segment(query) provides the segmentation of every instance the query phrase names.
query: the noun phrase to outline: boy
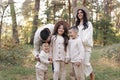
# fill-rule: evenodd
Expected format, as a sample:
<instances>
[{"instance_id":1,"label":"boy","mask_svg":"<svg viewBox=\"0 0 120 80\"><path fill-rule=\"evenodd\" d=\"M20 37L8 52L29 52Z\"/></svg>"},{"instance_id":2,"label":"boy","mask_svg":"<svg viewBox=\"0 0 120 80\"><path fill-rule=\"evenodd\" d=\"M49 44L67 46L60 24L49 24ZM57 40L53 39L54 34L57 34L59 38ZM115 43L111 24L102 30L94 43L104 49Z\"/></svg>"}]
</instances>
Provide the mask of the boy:
<instances>
[{"instance_id":1,"label":"boy","mask_svg":"<svg viewBox=\"0 0 120 80\"><path fill-rule=\"evenodd\" d=\"M47 74L48 72L48 64L52 64L52 61L47 60L49 59L49 45L50 44L46 43L43 42L42 44L40 53L38 57L40 58L40 62L38 61L35 67L36 67L36 76L37 80L48 80Z\"/></svg>"},{"instance_id":2,"label":"boy","mask_svg":"<svg viewBox=\"0 0 120 80\"><path fill-rule=\"evenodd\" d=\"M74 75L71 75L71 79L73 80L77 79L75 80L85 80L84 71L83 67L84 53L84 48L82 42L80 38L79 39L77 33L78 35L78 29L75 27L71 27L69 30L69 34L70 38L68 46L68 50L69 52L71 65L72 69L72 73L70 73Z\"/></svg>"}]
</instances>

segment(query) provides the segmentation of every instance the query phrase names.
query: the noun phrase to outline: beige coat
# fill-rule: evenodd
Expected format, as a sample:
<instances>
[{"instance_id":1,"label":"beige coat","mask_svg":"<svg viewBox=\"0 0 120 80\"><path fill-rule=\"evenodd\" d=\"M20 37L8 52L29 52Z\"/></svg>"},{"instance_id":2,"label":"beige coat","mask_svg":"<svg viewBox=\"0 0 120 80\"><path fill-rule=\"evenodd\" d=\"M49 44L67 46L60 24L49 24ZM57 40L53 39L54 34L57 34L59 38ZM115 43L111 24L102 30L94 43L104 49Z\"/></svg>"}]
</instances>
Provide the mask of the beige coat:
<instances>
[{"instance_id":1,"label":"beige coat","mask_svg":"<svg viewBox=\"0 0 120 80\"><path fill-rule=\"evenodd\" d=\"M78 35L82 40L83 43L85 47L85 50L90 51L91 51L91 49L93 46L93 27L91 23L92 22L88 22L88 28L84 30L83 29L84 26L83 25L79 25L78 27L79 31Z\"/></svg>"},{"instance_id":2,"label":"beige coat","mask_svg":"<svg viewBox=\"0 0 120 80\"><path fill-rule=\"evenodd\" d=\"M48 28L50 30L51 34L53 33L54 29L54 25L52 24L48 24L44 26L42 26L39 28L38 29L35 33L34 40L34 49L33 53L35 57L40 53L40 46L41 42L40 33L44 28Z\"/></svg>"},{"instance_id":3,"label":"beige coat","mask_svg":"<svg viewBox=\"0 0 120 80\"><path fill-rule=\"evenodd\" d=\"M68 53L66 51L65 53L64 46L64 38L62 36L56 35L58 36L52 36L51 41L51 47L50 51L51 49L50 56L53 60L54 61L59 60L64 61L66 60L64 59L68 57Z\"/></svg>"},{"instance_id":4,"label":"beige coat","mask_svg":"<svg viewBox=\"0 0 120 80\"><path fill-rule=\"evenodd\" d=\"M84 26L83 25L79 25L78 27L79 31L78 36L81 38L84 45L85 51L84 65L85 71L85 75L88 76L89 76L92 71L93 71L92 68L90 61L91 53L91 52L93 45L93 27L91 23L92 22L88 22L88 28L84 30L83 29Z\"/></svg>"}]
</instances>

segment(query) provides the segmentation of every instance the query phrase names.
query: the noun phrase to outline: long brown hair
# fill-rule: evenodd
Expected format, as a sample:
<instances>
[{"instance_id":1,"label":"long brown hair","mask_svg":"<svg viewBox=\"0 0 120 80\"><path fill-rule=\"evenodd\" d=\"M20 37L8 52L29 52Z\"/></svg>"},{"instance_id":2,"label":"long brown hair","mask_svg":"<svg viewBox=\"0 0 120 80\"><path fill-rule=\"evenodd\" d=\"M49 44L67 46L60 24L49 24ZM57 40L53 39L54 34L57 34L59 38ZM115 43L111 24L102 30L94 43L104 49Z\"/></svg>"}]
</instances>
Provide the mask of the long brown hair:
<instances>
[{"instance_id":1,"label":"long brown hair","mask_svg":"<svg viewBox=\"0 0 120 80\"><path fill-rule=\"evenodd\" d=\"M83 13L83 23L84 27L83 30L87 29L88 27L88 21L86 12L82 9L78 9L77 11L76 18L77 16L76 27L80 24L80 20L78 16L78 12L81 10Z\"/></svg>"},{"instance_id":2,"label":"long brown hair","mask_svg":"<svg viewBox=\"0 0 120 80\"><path fill-rule=\"evenodd\" d=\"M68 39L69 41L68 32L68 28L71 26L65 21L59 21L55 24L54 31L53 35L57 36L59 27L62 25L63 25L64 32L62 36L63 36L64 40L64 48L65 46L64 50L67 51Z\"/></svg>"}]
</instances>

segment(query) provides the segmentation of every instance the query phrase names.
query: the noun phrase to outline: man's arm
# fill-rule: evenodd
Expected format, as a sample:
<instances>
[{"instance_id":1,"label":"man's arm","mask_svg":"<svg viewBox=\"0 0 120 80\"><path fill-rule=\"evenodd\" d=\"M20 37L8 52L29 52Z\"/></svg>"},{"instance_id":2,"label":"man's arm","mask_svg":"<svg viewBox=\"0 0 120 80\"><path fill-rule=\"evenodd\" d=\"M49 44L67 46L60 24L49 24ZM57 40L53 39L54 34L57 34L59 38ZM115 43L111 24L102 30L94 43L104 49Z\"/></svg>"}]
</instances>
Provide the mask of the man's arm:
<instances>
[{"instance_id":1,"label":"man's arm","mask_svg":"<svg viewBox=\"0 0 120 80\"><path fill-rule=\"evenodd\" d=\"M34 40L34 49L33 54L36 58L38 54L39 54L40 50L40 31L38 29L35 33Z\"/></svg>"}]
</instances>

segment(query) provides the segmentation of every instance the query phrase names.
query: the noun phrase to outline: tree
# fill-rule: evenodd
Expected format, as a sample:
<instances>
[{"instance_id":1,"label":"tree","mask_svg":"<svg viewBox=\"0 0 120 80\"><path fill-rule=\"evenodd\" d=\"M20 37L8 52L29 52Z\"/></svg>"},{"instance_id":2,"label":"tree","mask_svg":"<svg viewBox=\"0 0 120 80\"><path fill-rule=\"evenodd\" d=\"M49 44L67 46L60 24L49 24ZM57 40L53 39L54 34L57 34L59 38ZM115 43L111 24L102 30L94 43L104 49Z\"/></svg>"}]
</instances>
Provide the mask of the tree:
<instances>
[{"instance_id":1,"label":"tree","mask_svg":"<svg viewBox=\"0 0 120 80\"><path fill-rule=\"evenodd\" d=\"M15 43L19 43L18 32L17 28L16 15L15 11L14 2L13 0L9 0L10 8L11 15L12 19L12 30L13 30L12 34L13 40L14 38Z\"/></svg>"},{"instance_id":2,"label":"tree","mask_svg":"<svg viewBox=\"0 0 120 80\"><path fill-rule=\"evenodd\" d=\"M83 4L81 5L86 6L86 0L83 0Z\"/></svg>"},{"instance_id":3,"label":"tree","mask_svg":"<svg viewBox=\"0 0 120 80\"><path fill-rule=\"evenodd\" d=\"M37 31L38 21L38 16L40 5L40 0L35 0L34 11L34 17L33 22L32 33L30 39L30 44L33 44L34 36L36 29Z\"/></svg>"},{"instance_id":4,"label":"tree","mask_svg":"<svg viewBox=\"0 0 120 80\"><path fill-rule=\"evenodd\" d=\"M1 12L1 21L0 21L0 48L1 48L1 32L2 32L2 23L3 23L4 13L5 13L6 8L8 7L8 3L4 5L2 5L2 3L0 5L2 12ZM2 1L1 1L2 2Z\"/></svg>"},{"instance_id":5,"label":"tree","mask_svg":"<svg viewBox=\"0 0 120 80\"><path fill-rule=\"evenodd\" d=\"M68 0L69 6L68 4L69 16L69 24L71 24L71 4L70 0Z\"/></svg>"},{"instance_id":6,"label":"tree","mask_svg":"<svg viewBox=\"0 0 120 80\"><path fill-rule=\"evenodd\" d=\"M22 15L23 15L25 20L27 20L31 17L34 17L32 15L34 11L33 9L34 5L33 7L33 1L31 0L25 0L23 4L22 5Z\"/></svg>"},{"instance_id":7,"label":"tree","mask_svg":"<svg viewBox=\"0 0 120 80\"><path fill-rule=\"evenodd\" d=\"M24 40L23 39L24 43L28 44L29 42L30 44L30 39L29 41L30 37L32 28L32 23L34 15L33 16L34 10L34 1L30 0L25 0L22 5L22 10L21 8L22 12L22 16L23 14L25 24L22 26L21 27L22 36Z\"/></svg>"},{"instance_id":8,"label":"tree","mask_svg":"<svg viewBox=\"0 0 120 80\"><path fill-rule=\"evenodd\" d=\"M72 0L72 4L73 2L72 7L73 7L72 12L73 10L77 5L77 0ZM76 23L75 22L75 17L73 16L72 24Z\"/></svg>"}]
</instances>

